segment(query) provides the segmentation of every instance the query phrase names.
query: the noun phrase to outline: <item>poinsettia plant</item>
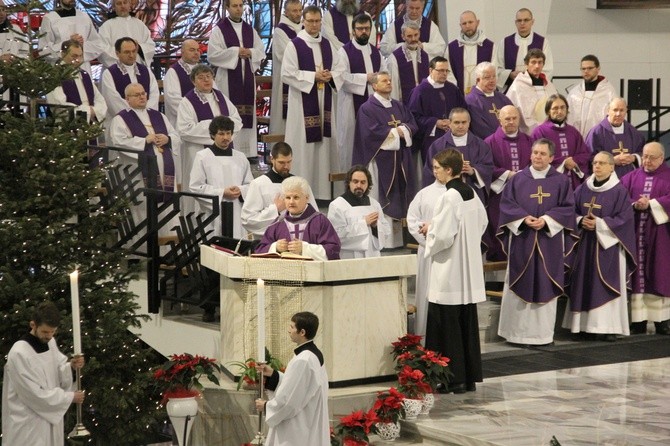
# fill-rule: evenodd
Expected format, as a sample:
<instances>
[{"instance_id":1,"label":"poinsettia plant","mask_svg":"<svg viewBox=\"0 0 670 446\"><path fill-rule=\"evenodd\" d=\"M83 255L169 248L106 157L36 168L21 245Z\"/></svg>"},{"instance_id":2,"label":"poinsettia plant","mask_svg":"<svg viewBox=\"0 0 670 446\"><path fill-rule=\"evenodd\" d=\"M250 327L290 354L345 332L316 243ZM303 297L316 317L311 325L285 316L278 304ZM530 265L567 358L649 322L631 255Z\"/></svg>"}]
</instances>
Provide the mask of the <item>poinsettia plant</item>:
<instances>
[{"instance_id":1,"label":"poinsettia plant","mask_svg":"<svg viewBox=\"0 0 670 446\"><path fill-rule=\"evenodd\" d=\"M257 362L252 356L243 362L239 361L229 363L233 366L238 367L241 371L237 386L237 390L240 390L241 386L245 384L253 386L259 383L259 375L256 369ZM273 369L283 372L285 368L281 361L277 358L272 356L267 348L265 350L265 362Z\"/></svg>"},{"instance_id":2,"label":"poinsettia plant","mask_svg":"<svg viewBox=\"0 0 670 446\"><path fill-rule=\"evenodd\" d=\"M373 409L366 412L362 410L355 411L346 416L341 418L339 424L334 428L334 433L342 446L366 446L369 442L368 433L369 435L375 424L380 421Z\"/></svg>"},{"instance_id":3,"label":"poinsettia plant","mask_svg":"<svg viewBox=\"0 0 670 446\"><path fill-rule=\"evenodd\" d=\"M377 398L372 408L379 418L380 422L389 423L395 423L405 416L405 412L403 403L405 396L394 387L392 387L386 391L378 392Z\"/></svg>"},{"instance_id":4,"label":"poinsettia plant","mask_svg":"<svg viewBox=\"0 0 670 446\"><path fill-rule=\"evenodd\" d=\"M408 365L405 365L398 374L398 381L399 385L398 390L405 395L406 398L415 399L421 398L427 393L432 393L432 388L425 380L425 375L421 370L413 369Z\"/></svg>"},{"instance_id":5,"label":"poinsettia plant","mask_svg":"<svg viewBox=\"0 0 670 446\"><path fill-rule=\"evenodd\" d=\"M431 387L434 392L440 384L447 387L453 374L449 368L450 359L434 351L426 349L419 344L413 350L409 350L397 356L396 360L397 362L396 369L399 370L406 366L410 366L413 369L419 370L423 372L425 376L425 380Z\"/></svg>"},{"instance_id":6,"label":"poinsettia plant","mask_svg":"<svg viewBox=\"0 0 670 446\"><path fill-rule=\"evenodd\" d=\"M202 356L185 353L171 355L168 361L154 369L153 376L157 386L163 391L163 402L170 398L193 396L198 396L203 387L199 380L203 375L214 384L219 385L219 381L216 374L222 371L221 366L213 359Z\"/></svg>"},{"instance_id":7,"label":"poinsettia plant","mask_svg":"<svg viewBox=\"0 0 670 446\"><path fill-rule=\"evenodd\" d=\"M394 359L396 359L401 355L407 352L415 351L417 347L421 346L421 339L424 337L420 335L408 334L398 338L398 341L392 343L393 348L391 353Z\"/></svg>"}]
</instances>

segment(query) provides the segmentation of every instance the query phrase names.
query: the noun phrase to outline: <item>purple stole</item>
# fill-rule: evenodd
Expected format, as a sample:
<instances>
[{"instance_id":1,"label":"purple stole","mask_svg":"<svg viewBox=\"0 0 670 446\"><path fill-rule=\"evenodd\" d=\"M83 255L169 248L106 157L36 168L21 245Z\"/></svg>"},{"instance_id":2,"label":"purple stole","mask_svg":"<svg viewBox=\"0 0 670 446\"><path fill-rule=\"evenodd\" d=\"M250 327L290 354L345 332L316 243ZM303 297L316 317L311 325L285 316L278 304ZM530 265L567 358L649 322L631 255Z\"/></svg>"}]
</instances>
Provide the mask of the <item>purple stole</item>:
<instances>
[{"instance_id":1,"label":"purple stole","mask_svg":"<svg viewBox=\"0 0 670 446\"><path fill-rule=\"evenodd\" d=\"M129 75L122 73L117 63L109 67L109 70L112 76L117 93L123 98L125 97L125 88L131 83ZM135 65L138 69L137 80L144 88L148 99L150 96L150 77L148 68L142 64L137 64Z\"/></svg>"},{"instance_id":2,"label":"purple stole","mask_svg":"<svg viewBox=\"0 0 670 446\"><path fill-rule=\"evenodd\" d=\"M184 68L179 62L175 62L170 68L174 69L177 74L179 80L181 91L182 96L184 96L195 87L189 75Z\"/></svg>"},{"instance_id":3,"label":"purple stole","mask_svg":"<svg viewBox=\"0 0 670 446\"><path fill-rule=\"evenodd\" d=\"M350 73L366 73L364 57L362 52L350 41L344 45L343 48L349 59ZM371 59L373 72L377 72L380 70L381 62L381 55L378 49L371 45ZM368 91L366 89L363 95L352 94L355 113L357 115L359 107L368 100Z\"/></svg>"},{"instance_id":4,"label":"purple stole","mask_svg":"<svg viewBox=\"0 0 670 446\"><path fill-rule=\"evenodd\" d=\"M347 21L347 16L343 14L337 10L336 6L334 6L328 10L331 15L333 26L334 33L337 39L343 44L344 44L350 41L351 29L351 24Z\"/></svg>"},{"instance_id":5,"label":"purple stole","mask_svg":"<svg viewBox=\"0 0 670 446\"><path fill-rule=\"evenodd\" d=\"M237 108L242 120L243 128L252 128L253 124L255 96L255 78L252 70L250 61L239 59L236 69L228 70L228 92L230 100ZM223 19L217 25L221 31L227 47L239 47L240 43L237 33L228 19ZM253 28L248 24L242 21L242 45L246 48L253 48L254 44L254 39ZM244 65L244 75L242 71L242 65Z\"/></svg>"},{"instance_id":6,"label":"purple stole","mask_svg":"<svg viewBox=\"0 0 670 446\"><path fill-rule=\"evenodd\" d=\"M398 73L402 94L402 101L406 106L409 102L411 92L420 82L428 76L429 66L429 62L427 53L420 49L420 61L417 61L417 77L415 77L413 64L411 60L408 61L402 46L392 52L398 64Z\"/></svg>"},{"instance_id":7,"label":"purple stole","mask_svg":"<svg viewBox=\"0 0 670 446\"><path fill-rule=\"evenodd\" d=\"M504 56L505 69L509 69L514 70L516 66L516 61L519 48L515 41L515 35L517 34L513 34L504 38L504 47L505 51ZM542 50L544 42L544 37L534 32L533 41L528 45L528 49L538 49Z\"/></svg>"},{"instance_id":8,"label":"purple stole","mask_svg":"<svg viewBox=\"0 0 670 446\"><path fill-rule=\"evenodd\" d=\"M288 101L288 97L289 87L287 83L282 83L282 119L287 119ZM284 23L280 23L276 26L284 31L289 39L289 40L293 40L297 35L294 29L293 29L288 25Z\"/></svg>"},{"instance_id":9,"label":"purple stole","mask_svg":"<svg viewBox=\"0 0 670 446\"><path fill-rule=\"evenodd\" d=\"M184 96L191 102L197 117L198 121L201 121L215 118L208 102L203 102L194 89L193 89ZM225 116L229 116L229 111L223 94L219 90L213 89L212 91L216 97L218 102L221 115Z\"/></svg>"},{"instance_id":10,"label":"purple stole","mask_svg":"<svg viewBox=\"0 0 670 446\"><path fill-rule=\"evenodd\" d=\"M73 78L62 82L62 86L67 102L82 106L82 100L80 97L79 91ZM90 75L84 70L79 70L82 81L89 105L94 105L94 87Z\"/></svg>"},{"instance_id":11,"label":"purple stole","mask_svg":"<svg viewBox=\"0 0 670 446\"><path fill-rule=\"evenodd\" d=\"M307 143L313 143L322 141L323 137L331 137L332 88L330 84L324 84L324 102L323 133L321 127L321 119L318 94L319 83L315 82L312 89L309 93L302 93L302 98L305 130ZM295 46L298 57L300 71L316 71L312 49L307 44L303 39L297 37L291 41ZM331 47L329 42L326 38L322 38L320 44L320 48L322 55L323 69L332 69L333 57Z\"/></svg>"},{"instance_id":12,"label":"purple stole","mask_svg":"<svg viewBox=\"0 0 670 446\"><path fill-rule=\"evenodd\" d=\"M448 46L448 53L451 66L459 88L464 91L464 68L463 57L464 51L463 46L459 45L458 40L453 40ZM492 59L493 43L490 39L485 39L482 45L477 45L477 64L484 62L490 62Z\"/></svg>"},{"instance_id":13,"label":"purple stole","mask_svg":"<svg viewBox=\"0 0 670 446\"><path fill-rule=\"evenodd\" d=\"M168 144L162 148L162 155L164 166L164 181L162 181L159 173L157 180L157 188L163 190L163 194L156 197L160 203L169 200L174 191L175 179L175 169L174 160L171 151L171 139ZM146 137L149 133L144 125L133 109L127 109L119 112L119 116L123 119L133 136L138 137ZM168 135L168 131L161 113L156 110L151 109L147 109L151 124L155 134L163 134ZM145 155L154 156L153 144L145 144ZM142 167L142 174L146 185L148 174L148 167L146 162Z\"/></svg>"},{"instance_id":14,"label":"purple stole","mask_svg":"<svg viewBox=\"0 0 670 446\"><path fill-rule=\"evenodd\" d=\"M648 210L640 213L636 234L638 251L637 252L637 259L638 271L636 287L636 292L643 293L647 290L645 289L646 263L647 249L648 247L646 242L647 238L646 230L647 226L647 222L650 216L650 211ZM642 194L651 195L652 185L653 187L654 176L646 174L643 186Z\"/></svg>"},{"instance_id":15,"label":"purple stole","mask_svg":"<svg viewBox=\"0 0 670 446\"><path fill-rule=\"evenodd\" d=\"M422 19L420 29L420 42L429 42L430 38L430 31L432 22L425 17L422 16ZM403 42L401 28L404 23L405 16L403 15L395 19L394 23L396 39L397 43Z\"/></svg>"}]
</instances>

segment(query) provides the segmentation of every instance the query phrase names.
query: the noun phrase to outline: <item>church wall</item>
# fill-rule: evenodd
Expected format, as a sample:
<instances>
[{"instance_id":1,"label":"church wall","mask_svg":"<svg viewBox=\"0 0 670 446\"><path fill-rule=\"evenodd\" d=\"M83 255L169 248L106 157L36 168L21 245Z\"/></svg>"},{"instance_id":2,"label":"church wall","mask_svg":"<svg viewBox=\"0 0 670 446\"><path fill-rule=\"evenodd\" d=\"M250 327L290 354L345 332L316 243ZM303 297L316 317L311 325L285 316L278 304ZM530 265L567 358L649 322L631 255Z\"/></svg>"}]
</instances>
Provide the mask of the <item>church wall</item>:
<instances>
[{"instance_id":1,"label":"church wall","mask_svg":"<svg viewBox=\"0 0 670 446\"><path fill-rule=\"evenodd\" d=\"M638 79L661 78L661 105L670 106L670 27L670 9L616 10L595 10L596 0L464 0L457 2L439 2L437 8L445 37L452 41L459 33L459 14L468 9L474 11L481 21L480 26L491 40L496 42L515 31L514 17L517 10L525 6L532 10L535 20L534 30L550 39L554 60L554 76L578 76L580 58L587 54L595 54L601 61L601 73L619 90L620 79ZM574 81L556 81L560 93ZM662 129L670 128L670 116L662 121ZM637 112L633 117L633 122L639 122L645 118Z\"/></svg>"}]
</instances>

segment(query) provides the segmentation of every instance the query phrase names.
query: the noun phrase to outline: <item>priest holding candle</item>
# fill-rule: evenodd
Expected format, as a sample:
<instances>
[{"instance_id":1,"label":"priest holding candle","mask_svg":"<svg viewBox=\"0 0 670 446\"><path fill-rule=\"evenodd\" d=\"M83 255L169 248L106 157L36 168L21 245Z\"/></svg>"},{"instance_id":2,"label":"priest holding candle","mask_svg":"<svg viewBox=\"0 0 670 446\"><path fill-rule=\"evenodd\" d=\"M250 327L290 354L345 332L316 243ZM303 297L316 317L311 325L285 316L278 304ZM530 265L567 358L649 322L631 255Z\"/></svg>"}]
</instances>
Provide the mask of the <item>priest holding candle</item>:
<instances>
[{"instance_id":1,"label":"priest holding candle","mask_svg":"<svg viewBox=\"0 0 670 446\"><path fill-rule=\"evenodd\" d=\"M81 369L84 364L84 358L81 354L81 344L78 340L79 351L75 350L76 355L70 360L59 351L54 335L60 323L60 313L54 302L46 301L38 304L30 321L30 331L12 346L5 365L2 396L2 422L3 444L12 445L26 445L59 446L64 444L64 432L63 417L71 403L81 404L84 400L84 391L74 391L73 370ZM79 328L78 319L74 325Z\"/></svg>"}]
</instances>

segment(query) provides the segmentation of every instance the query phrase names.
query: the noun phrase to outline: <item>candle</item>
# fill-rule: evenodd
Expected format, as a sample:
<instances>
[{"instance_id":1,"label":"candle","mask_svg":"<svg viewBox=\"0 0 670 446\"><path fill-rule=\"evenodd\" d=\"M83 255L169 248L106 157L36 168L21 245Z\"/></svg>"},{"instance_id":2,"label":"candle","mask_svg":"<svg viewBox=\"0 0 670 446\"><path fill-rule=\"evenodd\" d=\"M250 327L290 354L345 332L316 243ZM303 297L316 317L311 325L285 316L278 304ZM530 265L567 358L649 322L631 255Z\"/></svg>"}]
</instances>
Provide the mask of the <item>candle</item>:
<instances>
[{"instance_id":1,"label":"candle","mask_svg":"<svg viewBox=\"0 0 670 446\"><path fill-rule=\"evenodd\" d=\"M76 270L70 274L71 299L72 311L72 318L74 353L76 355L82 354L81 341L80 316L78 282L78 271Z\"/></svg>"},{"instance_id":2,"label":"candle","mask_svg":"<svg viewBox=\"0 0 670 446\"><path fill-rule=\"evenodd\" d=\"M257 312L258 336L257 343L258 351L257 362L265 362L265 287L264 282L260 277L257 281Z\"/></svg>"}]
</instances>

